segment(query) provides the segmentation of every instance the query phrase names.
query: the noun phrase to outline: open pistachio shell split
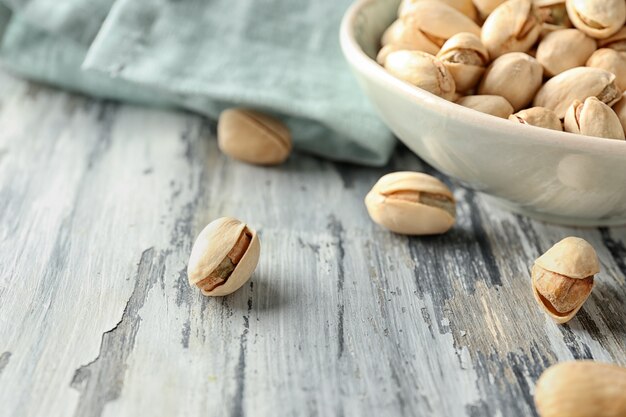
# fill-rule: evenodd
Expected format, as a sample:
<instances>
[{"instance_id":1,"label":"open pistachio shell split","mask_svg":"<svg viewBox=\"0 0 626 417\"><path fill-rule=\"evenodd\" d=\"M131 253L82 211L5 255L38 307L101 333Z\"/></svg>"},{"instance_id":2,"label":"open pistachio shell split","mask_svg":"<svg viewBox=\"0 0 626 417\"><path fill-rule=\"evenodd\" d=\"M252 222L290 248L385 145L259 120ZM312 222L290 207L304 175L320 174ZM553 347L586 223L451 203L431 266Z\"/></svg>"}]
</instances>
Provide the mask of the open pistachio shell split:
<instances>
[{"instance_id":1,"label":"open pistachio shell split","mask_svg":"<svg viewBox=\"0 0 626 417\"><path fill-rule=\"evenodd\" d=\"M531 0L509 0L496 8L489 16L484 23L482 28L481 39L488 51L491 58L496 58L508 52L525 52L529 50L539 37L542 29L541 21Z\"/></svg>"},{"instance_id":2,"label":"open pistachio shell split","mask_svg":"<svg viewBox=\"0 0 626 417\"><path fill-rule=\"evenodd\" d=\"M534 107L520 111L510 116L509 115L509 120L522 124L530 125L559 131L563 130L561 122L554 112L552 110L541 107Z\"/></svg>"},{"instance_id":3,"label":"open pistachio shell split","mask_svg":"<svg viewBox=\"0 0 626 417\"><path fill-rule=\"evenodd\" d=\"M568 14L574 26L590 36L595 38L602 39L607 38L614 34L621 29L626 21L626 2L623 0L566 0L566 5Z\"/></svg>"},{"instance_id":4,"label":"open pistachio shell split","mask_svg":"<svg viewBox=\"0 0 626 417\"><path fill-rule=\"evenodd\" d=\"M583 102L575 100L566 113L564 124L565 130L569 132L591 136L612 139L624 139L624 131L617 115L610 107L600 101L595 97L589 97Z\"/></svg>"},{"instance_id":5,"label":"open pistachio shell split","mask_svg":"<svg viewBox=\"0 0 626 417\"><path fill-rule=\"evenodd\" d=\"M615 75L605 70L596 68L582 67L576 67L563 72L548 80L538 91L533 102L534 106L546 107L554 111L559 118L563 119L568 108L574 100L584 101L588 97L596 97L601 101L610 106L617 102L621 97L621 92L615 83Z\"/></svg>"},{"instance_id":6,"label":"open pistachio shell split","mask_svg":"<svg viewBox=\"0 0 626 417\"><path fill-rule=\"evenodd\" d=\"M563 29L549 33L541 40L537 49L536 58L543 67L545 75L551 77L569 69L585 65L586 62L597 48L596 41L580 31L576 29Z\"/></svg>"},{"instance_id":7,"label":"open pistachio shell split","mask_svg":"<svg viewBox=\"0 0 626 417\"><path fill-rule=\"evenodd\" d=\"M543 24L543 28L542 35L543 35L556 30L573 27L568 16L565 4L565 0L534 0L535 7L537 8L537 12L540 19Z\"/></svg>"},{"instance_id":8,"label":"open pistachio shell split","mask_svg":"<svg viewBox=\"0 0 626 417\"><path fill-rule=\"evenodd\" d=\"M477 17L477 13L472 0L438 0L452 7L465 15L471 19L475 21ZM398 16L401 17L412 13L415 5L416 4L421 1L429 1L427 0L403 0L400 5L398 11Z\"/></svg>"},{"instance_id":9,"label":"open pistachio shell split","mask_svg":"<svg viewBox=\"0 0 626 417\"><path fill-rule=\"evenodd\" d=\"M586 66L590 67L601 68L615 74L617 86L623 91L626 89L626 52L617 51L617 50L609 48L602 48L595 51L589 58L586 63Z\"/></svg>"},{"instance_id":10,"label":"open pistachio shell split","mask_svg":"<svg viewBox=\"0 0 626 417\"><path fill-rule=\"evenodd\" d=\"M388 72L397 77L415 86L423 89L448 100L453 99L455 92L455 83L453 77L443 63L433 56L427 53L419 51L410 51L402 50L393 52L387 55L384 65Z\"/></svg>"},{"instance_id":11,"label":"open pistachio shell split","mask_svg":"<svg viewBox=\"0 0 626 417\"><path fill-rule=\"evenodd\" d=\"M591 245L583 239L572 237L567 237L556 244L535 261L532 271L532 283L533 293L538 303L555 322L562 324L572 319L582 306L591 293L594 282L594 275L600 271L600 265L595 251Z\"/></svg>"},{"instance_id":12,"label":"open pistachio shell split","mask_svg":"<svg viewBox=\"0 0 626 417\"><path fill-rule=\"evenodd\" d=\"M462 97L456 101L457 104L488 114L505 119L509 117L514 111L513 107L504 97L496 95L472 95L468 96Z\"/></svg>"},{"instance_id":13,"label":"open pistachio shell split","mask_svg":"<svg viewBox=\"0 0 626 417\"><path fill-rule=\"evenodd\" d=\"M543 69L536 59L524 53L518 52L512 52L501 56L494 60L488 68L484 76L478 89L479 94L499 95L507 99L516 111L524 108L529 104L540 87L542 82Z\"/></svg>"},{"instance_id":14,"label":"open pistachio shell split","mask_svg":"<svg viewBox=\"0 0 626 417\"><path fill-rule=\"evenodd\" d=\"M508 0L473 0L475 5L478 10L481 17L485 18L493 12L499 5L503 3Z\"/></svg>"},{"instance_id":15,"label":"open pistachio shell split","mask_svg":"<svg viewBox=\"0 0 626 417\"><path fill-rule=\"evenodd\" d=\"M465 92L475 87L482 76L489 61L488 52L477 35L467 32L463 32L455 35L446 42L436 56L441 60L451 73L455 81L457 91Z\"/></svg>"}]
</instances>

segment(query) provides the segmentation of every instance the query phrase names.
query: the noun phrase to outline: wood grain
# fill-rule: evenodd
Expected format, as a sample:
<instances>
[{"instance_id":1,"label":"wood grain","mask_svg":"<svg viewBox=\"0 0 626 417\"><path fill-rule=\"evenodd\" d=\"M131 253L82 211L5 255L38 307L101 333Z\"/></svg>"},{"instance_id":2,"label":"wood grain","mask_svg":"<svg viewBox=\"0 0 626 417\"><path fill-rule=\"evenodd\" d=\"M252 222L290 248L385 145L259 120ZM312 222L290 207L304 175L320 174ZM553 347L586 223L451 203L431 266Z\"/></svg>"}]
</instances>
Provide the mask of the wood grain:
<instances>
[{"instance_id":1,"label":"wood grain","mask_svg":"<svg viewBox=\"0 0 626 417\"><path fill-rule=\"evenodd\" d=\"M306 155L294 155L283 167L259 168L227 160L217 150L214 124L195 115L95 101L26 83L0 72L0 416L345 416L536 416L532 402L535 381L547 366L571 358L589 358L626 365L626 229L570 229L537 222L488 206L480 195L450 183L458 201L458 223L450 233L439 237L411 238L390 234L369 221L362 199L381 174L395 170L433 171L402 147L384 170L329 163ZM193 240L205 224L222 214L243 218L258 230L262 245L261 262L252 280L237 293L223 298L205 298L187 284L185 267ZM567 234L583 237L596 247L603 266L593 293L577 317L567 325L557 327L535 304L530 288L529 267L537 256Z\"/></svg>"}]
</instances>

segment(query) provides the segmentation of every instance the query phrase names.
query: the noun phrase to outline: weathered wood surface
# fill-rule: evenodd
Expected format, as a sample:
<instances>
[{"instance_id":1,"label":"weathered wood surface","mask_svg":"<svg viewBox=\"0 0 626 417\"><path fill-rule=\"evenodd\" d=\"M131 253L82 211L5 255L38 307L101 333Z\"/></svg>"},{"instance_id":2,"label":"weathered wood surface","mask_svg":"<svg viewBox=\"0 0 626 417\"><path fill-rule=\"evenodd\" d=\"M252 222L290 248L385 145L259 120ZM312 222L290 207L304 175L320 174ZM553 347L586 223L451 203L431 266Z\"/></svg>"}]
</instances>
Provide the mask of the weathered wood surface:
<instances>
[{"instance_id":1,"label":"weathered wood surface","mask_svg":"<svg viewBox=\"0 0 626 417\"><path fill-rule=\"evenodd\" d=\"M570 229L540 223L487 206L480 195L455 186L459 222L452 232L441 237L409 238L386 233L370 221L361 200L380 174L396 169L430 170L403 148L386 169L370 169L327 162L297 154L280 168L260 168L229 161L216 150L214 123L193 115L100 102L40 87L0 74L0 416L393 416L535 416L532 402L534 383L545 367L571 358L592 358L626 365L626 229ZM222 214L240 217L259 229L262 245L261 262L252 280L236 294L219 299L204 298L186 283L185 268L192 241L205 224ZM556 326L537 307L530 290L528 269L534 259L554 242L571 233L586 238L597 248L603 268L589 301L570 325Z\"/></svg>"}]
</instances>

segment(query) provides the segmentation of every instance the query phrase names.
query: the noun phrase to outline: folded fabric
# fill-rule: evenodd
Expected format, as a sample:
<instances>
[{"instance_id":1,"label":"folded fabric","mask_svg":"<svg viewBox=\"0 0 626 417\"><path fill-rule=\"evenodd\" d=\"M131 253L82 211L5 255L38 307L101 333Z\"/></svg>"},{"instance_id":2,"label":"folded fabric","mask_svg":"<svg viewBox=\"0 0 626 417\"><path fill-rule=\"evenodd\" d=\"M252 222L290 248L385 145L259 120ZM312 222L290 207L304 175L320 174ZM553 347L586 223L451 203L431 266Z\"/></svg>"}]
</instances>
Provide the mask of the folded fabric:
<instances>
[{"instance_id":1,"label":"folded fabric","mask_svg":"<svg viewBox=\"0 0 626 417\"><path fill-rule=\"evenodd\" d=\"M0 0L9 8L0 13L0 32L4 32L0 46L0 59L5 67L26 77L96 96L152 105L184 107L215 118L226 107L247 106L275 114L286 122L293 132L295 148L331 159L374 165L384 164L393 150L395 139L375 114L353 79L339 49L338 30L341 17L350 0L315 2L307 0L63 0Z\"/></svg>"}]
</instances>

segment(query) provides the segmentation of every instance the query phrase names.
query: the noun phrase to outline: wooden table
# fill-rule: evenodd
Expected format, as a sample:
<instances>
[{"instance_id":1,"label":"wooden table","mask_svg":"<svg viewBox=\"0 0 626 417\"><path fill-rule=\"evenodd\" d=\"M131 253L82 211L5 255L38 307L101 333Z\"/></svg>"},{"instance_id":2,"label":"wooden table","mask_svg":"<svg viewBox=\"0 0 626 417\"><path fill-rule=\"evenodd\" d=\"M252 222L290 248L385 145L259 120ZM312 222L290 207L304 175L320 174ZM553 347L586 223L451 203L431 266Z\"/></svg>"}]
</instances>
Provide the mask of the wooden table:
<instances>
[{"instance_id":1,"label":"wooden table","mask_svg":"<svg viewBox=\"0 0 626 417\"><path fill-rule=\"evenodd\" d=\"M230 161L216 148L215 123L188 113L142 108L93 100L28 83L0 73L0 416L43 416L532 416L534 383L546 366L574 358L590 358L626 365L626 229L570 229L540 223L488 206L480 195L452 184L458 203L458 224L450 233L437 237L410 238L389 233L369 221L362 199L379 176L392 170L432 170L402 147L387 167L376 169L333 163L297 153L281 168L261 168ZM258 229L262 243L261 261L253 279L235 294L222 298L205 298L186 281L186 263L194 238L207 222L224 215L239 217ZM575 319L565 326L555 325L536 305L530 289L529 267L538 255L568 234L584 237L596 247L603 267L592 295Z\"/></svg>"}]
</instances>

